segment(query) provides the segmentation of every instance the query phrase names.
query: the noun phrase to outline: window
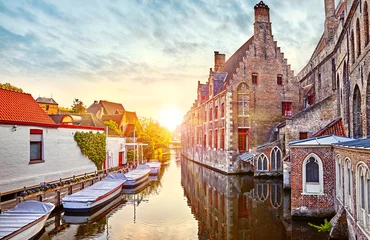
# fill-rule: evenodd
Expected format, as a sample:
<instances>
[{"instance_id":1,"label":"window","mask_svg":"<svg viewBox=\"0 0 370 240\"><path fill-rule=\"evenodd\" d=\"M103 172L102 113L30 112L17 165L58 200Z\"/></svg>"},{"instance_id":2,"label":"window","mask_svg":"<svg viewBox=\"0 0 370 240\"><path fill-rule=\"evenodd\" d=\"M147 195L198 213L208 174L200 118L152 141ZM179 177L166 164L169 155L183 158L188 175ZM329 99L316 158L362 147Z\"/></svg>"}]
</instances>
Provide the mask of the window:
<instances>
[{"instance_id":1,"label":"window","mask_svg":"<svg viewBox=\"0 0 370 240\"><path fill-rule=\"evenodd\" d=\"M355 61L355 53L354 38L354 33L352 29L350 40L351 44L351 51L352 57L351 55L352 63L356 62Z\"/></svg>"},{"instance_id":2,"label":"window","mask_svg":"<svg viewBox=\"0 0 370 240\"><path fill-rule=\"evenodd\" d=\"M271 205L275 208L279 208L281 206L282 202L282 185L273 183L272 185L271 183L271 188L270 201Z\"/></svg>"},{"instance_id":3,"label":"window","mask_svg":"<svg viewBox=\"0 0 370 240\"><path fill-rule=\"evenodd\" d=\"M343 201L342 186L342 165L341 160L339 156L337 156L336 159L336 194L337 198Z\"/></svg>"},{"instance_id":4,"label":"window","mask_svg":"<svg viewBox=\"0 0 370 240\"><path fill-rule=\"evenodd\" d=\"M357 183L357 190L356 194L357 202L357 219L359 224L366 228L370 227L370 214L369 216L370 211L369 204L370 206L369 197L370 199L369 192L369 171L367 166L368 165L362 162L358 165L356 172Z\"/></svg>"},{"instance_id":5,"label":"window","mask_svg":"<svg viewBox=\"0 0 370 240\"><path fill-rule=\"evenodd\" d=\"M299 135L299 140L303 140L308 138L308 133L306 132L300 132Z\"/></svg>"},{"instance_id":6,"label":"window","mask_svg":"<svg viewBox=\"0 0 370 240\"><path fill-rule=\"evenodd\" d=\"M282 81L283 77L281 74L278 74L277 77L277 85L282 85L283 83L283 79Z\"/></svg>"},{"instance_id":7,"label":"window","mask_svg":"<svg viewBox=\"0 0 370 240\"><path fill-rule=\"evenodd\" d=\"M220 147L222 150L226 150L224 149L225 147L225 143L224 145L225 141L225 133L224 135L225 130L223 129L221 129L221 137L220 141L221 139Z\"/></svg>"},{"instance_id":8,"label":"window","mask_svg":"<svg viewBox=\"0 0 370 240\"><path fill-rule=\"evenodd\" d=\"M43 154L43 130L37 129L30 129L30 162L33 162L42 160Z\"/></svg>"},{"instance_id":9,"label":"window","mask_svg":"<svg viewBox=\"0 0 370 240\"><path fill-rule=\"evenodd\" d=\"M46 105L46 111L50 110L49 109L49 105Z\"/></svg>"},{"instance_id":10,"label":"window","mask_svg":"<svg viewBox=\"0 0 370 240\"><path fill-rule=\"evenodd\" d=\"M209 113L209 121L212 121L212 108L210 108Z\"/></svg>"},{"instance_id":11,"label":"window","mask_svg":"<svg viewBox=\"0 0 370 240\"><path fill-rule=\"evenodd\" d=\"M238 132L238 148L240 153L249 151L249 129L244 129L246 128L240 129L239 127Z\"/></svg>"},{"instance_id":12,"label":"window","mask_svg":"<svg viewBox=\"0 0 370 240\"><path fill-rule=\"evenodd\" d=\"M360 56L361 52L361 40L360 25L359 20L357 17L356 24L356 38L357 42L356 40L357 48L357 56Z\"/></svg>"},{"instance_id":13,"label":"window","mask_svg":"<svg viewBox=\"0 0 370 240\"><path fill-rule=\"evenodd\" d=\"M257 171L268 171L268 163L267 156L265 154L261 154L257 159Z\"/></svg>"},{"instance_id":14,"label":"window","mask_svg":"<svg viewBox=\"0 0 370 240\"><path fill-rule=\"evenodd\" d=\"M256 73L252 73L252 84L257 85L258 81L258 74Z\"/></svg>"},{"instance_id":15,"label":"window","mask_svg":"<svg viewBox=\"0 0 370 240\"><path fill-rule=\"evenodd\" d=\"M277 147L276 147L272 149L271 154L270 163L271 161L271 171L277 171L281 170L281 158L282 154L280 149Z\"/></svg>"},{"instance_id":16,"label":"window","mask_svg":"<svg viewBox=\"0 0 370 240\"><path fill-rule=\"evenodd\" d=\"M336 67L335 60L336 59L332 58L332 90L335 90L336 88L336 76L335 71L336 73Z\"/></svg>"},{"instance_id":17,"label":"window","mask_svg":"<svg viewBox=\"0 0 370 240\"><path fill-rule=\"evenodd\" d=\"M344 185L343 183L344 189L344 195L345 193L344 200L344 204L349 208L350 212L352 212L353 206L353 200L352 198L353 194L352 183L353 185L352 172L352 167L351 160L347 158L345 161L344 168Z\"/></svg>"},{"instance_id":18,"label":"window","mask_svg":"<svg viewBox=\"0 0 370 240\"><path fill-rule=\"evenodd\" d=\"M214 139L214 143L216 150L218 147L218 130L215 130Z\"/></svg>"},{"instance_id":19,"label":"window","mask_svg":"<svg viewBox=\"0 0 370 240\"><path fill-rule=\"evenodd\" d=\"M323 172L323 167L321 159L315 154L312 153L307 157L303 163L302 168L302 186L303 192L304 194L315 195L320 195L324 194Z\"/></svg>"},{"instance_id":20,"label":"window","mask_svg":"<svg viewBox=\"0 0 370 240\"><path fill-rule=\"evenodd\" d=\"M238 94L238 115L241 116L246 116L248 113L248 105L247 94Z\"/></svg>"},{"instance_id":21,"label":"window","mask_svg":"<svg viewBox=\"0 0 370 240\"><path fill-rule=\"evenodd\" d=\"M216 106L215 109L215 120L219 119L218 118L218 106Z\"/></svg>"},{"instance_id":22,"label":"window","mask_svg":"<svg viewBox=\"0 0 370 240\"><path fill-rule=\"evenodd\" d=\"M209 147L212 148L212 130L210 130L209 133L209 139L208 137L209 141Z\"/></svg>"},{"instance_id":23,"label":"window","mask_svg":"<svg viewBox=\"0 0 370 240\"><path fill-rule=\"evenodd\" d=\"M367 1L365 1L364 6L363 12L364 16L363 19L364 17L364 28L365 34L364 32L365 36L365 47L369 42L369 25L368 8Z\"/></svg>"},{"instance_id":24,"label":"window","mask_svg":"<svg viewBox=\"0 0 370 240\"><path fill-rule=\"evenodd\" d=\"M258 200L263 202L264 201L268 198L269 193L268 188L268 184L264 183L260 183L258 184L257 185L257 198Z\"/></svg>"},{"instance_id":25,"label":"window","mask_svg":"<svg viewBox=\"0 0 370 240\"><path fill-rule=\"evenodd\" d=\"M203 142L203 146L205 149L206 145L206 134L204 134Z\"/></svg>"},{"instance_id":26,"label":"window","mask_svg":"<svg viewBox=\"0 0 370 240\"><path fill-rule=\"evenodd\" d=\"M225 105L223 102L221 105L221 116L222 118L225 117Z\"/></svg>"},{"instance_id":27,"label":"window","mask_svg":"<svg viewBox=\"0 0 370 240\"><path fill-rule=\"evenodd\" d=\"M292 103L290 102L282 102L282 116L286 116L288 117L292 116Z\"/></svg>"}]
</instances>

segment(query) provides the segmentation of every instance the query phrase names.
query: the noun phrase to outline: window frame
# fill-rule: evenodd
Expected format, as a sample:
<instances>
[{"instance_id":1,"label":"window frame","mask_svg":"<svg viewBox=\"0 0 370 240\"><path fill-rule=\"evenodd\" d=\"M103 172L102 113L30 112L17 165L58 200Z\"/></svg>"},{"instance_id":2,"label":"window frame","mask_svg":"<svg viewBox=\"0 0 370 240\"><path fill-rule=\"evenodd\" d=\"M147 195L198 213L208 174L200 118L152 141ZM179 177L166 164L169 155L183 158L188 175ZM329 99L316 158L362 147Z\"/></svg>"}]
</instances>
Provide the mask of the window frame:
<instances>
[{"instance_id":1,"label":"window frame","mask_svg":"<svg viewBox=\"0 0 370 240\"><path fill-rule=\"evenodd\" d=\"M310 153L305 159L302 164L302 194L305 195L324 195L324 187L323 168L323 164L321 159L318 155L314 153ZM315 158L314 159L318 165L318 168L319 182L307 182L306 179L307 178L306 173L306 166L308 162L311 158Z\"/></svg>"},{"instance_id":2,"label":"window frame","mask_svg":"<svg viewBox=\"0 0 370 240\"><path fill-rule=\"evenodd\" d=\"M281 108L282 110L282 116L287 117L291 117L292 115L292 102L282 102Z\"/></svg>"},{"instance_id":3,"label":"window frame","mask_svg":"<svg viewBox=\"0 0 370 240\"><path fill-rule=\"evenodd\" d=\"M30 165L31 163L35 163L44 162L43 157L44 157L43 154L43 130L41 129L30 129L30 140L29 161ZM31 153L31 145L37 143L38 145L38 158L32 158Z\"/></svg>"},{"instance_id":4,"label":"window frame","mask_svg":"<svg viewBox=\"0 0 370 240\"><path fill-rule=\"evenodd\" d=\"M283 75L282 74L278 74L277 77L277 85L280 85L278 86L283 85Z\"/></svg>"},{"instance_id":5,"label":"window frame","mask_svg":"<svg viewBox=\"0 0 370 240\"><path fill-rule=\"evenodd\" d=\"M254 85L258 85L258 73L252 73L252 84Z\"/></svg>"}]
</instances>

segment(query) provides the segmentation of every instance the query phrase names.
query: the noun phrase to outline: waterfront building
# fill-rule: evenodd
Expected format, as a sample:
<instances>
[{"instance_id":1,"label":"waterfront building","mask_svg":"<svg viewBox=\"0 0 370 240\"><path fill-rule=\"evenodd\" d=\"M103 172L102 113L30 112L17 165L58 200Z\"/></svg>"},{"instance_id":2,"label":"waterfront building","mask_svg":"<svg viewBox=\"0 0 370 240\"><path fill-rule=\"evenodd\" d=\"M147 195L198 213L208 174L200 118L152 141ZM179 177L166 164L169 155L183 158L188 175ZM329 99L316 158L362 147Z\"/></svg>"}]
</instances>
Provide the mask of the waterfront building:
<instances>
[{"instance_id":1,"label":"waterfront building","mask_svg":"<svg viewBox=\"0 0 370 240\"><path fill-rule=\"evenodd\" d=\"M49 181L54 181L59 179L94 171L96 170L94 163L82 154L73 137L75 131L82 131L104 132L104 128L75 126L66 124L57 125L29 94L2 89L0 89L0 158L3 171L0 172L0 191L3 196L8 191L38 184Z\"/></svg>"},{"instance_id":2,"label":"waterfront building","mask_svg":"<svg viewBox=\"0 0 370 240\"><path fill-rule=\"evenodd\" d=\"M214 68L210 70L208 80L205 84L198 82L197 97L190 111L185 115L182 127L182 141L183 155L189 159L194 160L225 173L236 173L250 171L257 167L255 163L249 164L239 159L241 154L249 152L258 146L277 140L277 124L290 117L297 111L299 106L298 83L288 63L273 37L268 6L261 1L254 8L254 33L225 63L226 55L214 51ZM281 163L279 169L275 169L277 165L271 166L271 153L268 153L261 166L262 172L281 171ZM281 152L280 146L277 152Z\"/></svg>"}]
</instances>

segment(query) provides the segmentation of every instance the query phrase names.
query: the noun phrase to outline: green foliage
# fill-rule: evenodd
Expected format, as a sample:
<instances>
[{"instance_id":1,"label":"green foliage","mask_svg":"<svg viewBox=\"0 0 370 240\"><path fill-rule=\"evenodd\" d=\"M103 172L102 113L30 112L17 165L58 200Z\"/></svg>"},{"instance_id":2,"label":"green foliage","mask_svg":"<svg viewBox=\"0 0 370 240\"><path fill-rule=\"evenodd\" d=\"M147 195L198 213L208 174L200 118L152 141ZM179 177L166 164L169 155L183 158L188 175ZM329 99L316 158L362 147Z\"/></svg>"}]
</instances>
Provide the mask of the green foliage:
<instances>
[{"instance_id":1,"label":"green foliage","mask_svg":"<svg viewBox=\"0 0 370 240\"><path fill-rule=\"evenodd\" d=\"M107 121L106 122L105 120L104 125L108 126L108 128L112 130L119 135L122 135L122 133L118 127L118 125L115 121L111 120Z\"/></svg>"},{"instance_id":2,"label":"green foliage","mask_svg":"<svg viewBox=\"0 0 370 240\"><path fill-rule=\"evenodd\" d=\"M135 127L138 139L136 140L139 142L146 143L149 145L144 147L144 157L148 160L154 158L161 160L162 158L162 149L167 147L170 143L171 139L171 134L169 130L155 122L154 120L144 118L135 124Z\"/></svg>"},{"instance_id":3,"label":"green foliage","mask_svg":"<svg viewBox=\"0 0 370 240\"><path fill-rule=\"evenodd\" d=\"M81 132L77 131L74 135L74 138L80 148L82 154L88 157L96 166L98 170L101 170L105 158L106 150L106 138L105 133L94 133L90 131L91 132Z\"/></svg>"},{"instance_id":4,"label":"green foliage","mask_svg":"<svg viewBox=\"0 0 370 240\"><path fill-rule=\"evenodd\" d=\"M82 113L86 112L86 108L81 100L80 100L76 98L75 98L72 105L71 104L72 112L73 113Z\"/></svg>"},{"instance_id":5,"label":"green foliage","mask_svg":"<svg viewBox=\"0 0 370 240\"><path fill-rule=\"evenodd\" d=\"M325 223L320 225L320 226L312 224L313 223L308 223L308 225L317 229L318 229L318 232L330 232L330 231L332 227L330 222L325 219L324 222Z\"/></svg>"},{"instance_id":6,"label":"green foliage","mask_svg":"<svg viewBox=\"0 0 370 240\"><path fill-rule=\"evenodd\" d=\"M134 159L134 150L132 149L128 150L127 151L127 160L128 162L132 162Z\"/></svg>"},{"instance_id":7,"label":"green foliage","mask_svg":"<svg viewBox=\"0 0 370 240\"><path fill-rule=\"evenodd\" d=\"M63 107L58 107L58 109L59 111L68 112L72 113L72 109L71 108Z\"/></svg>"},{"instance_id":8,"label":"green foliage","mask_svg":"<svg viewBox=\"0 0 370 240\"><path fill-rule=\"evenodd\" d=\"M3 89L10 90L23 93L23 90L20 88L14 86L9 83L5 83L5 84L0 83L0 88Z\"/></svg>"}]
</instances>

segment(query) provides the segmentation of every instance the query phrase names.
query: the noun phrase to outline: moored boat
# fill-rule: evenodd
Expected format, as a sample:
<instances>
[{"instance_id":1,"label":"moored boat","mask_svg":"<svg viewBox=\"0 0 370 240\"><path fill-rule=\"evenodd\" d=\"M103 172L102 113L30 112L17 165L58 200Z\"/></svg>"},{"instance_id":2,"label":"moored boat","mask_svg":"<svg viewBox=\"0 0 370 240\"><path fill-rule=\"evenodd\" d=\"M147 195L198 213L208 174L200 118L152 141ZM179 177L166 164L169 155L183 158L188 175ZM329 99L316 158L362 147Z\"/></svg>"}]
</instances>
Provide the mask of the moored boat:
<instances>
[{"instance_id":1,"label":"moored boat","mask_svg":"<svg viewBox=\"0 0 370 240\"><path fill-rule=\"evenodd\" d=\"M153 176L158 175L160 170L161 164L160 162L156 161L149 161L151 162L146 162L148 163L144 164L150 167L150 175Z\"/></svg>"},{"instance_id":2,"label":"moored boat","mask_svg":"<svg viewBox=\"0 0 370 240\"><path fill-rule=\"evenodd\" d=\"M125 174L127 181L124 183L123 188L133 188L148 180L148 179L150 172L150 167L146 165L139 165L133 170L132 170Z\"/></svg>"},{"instance_id":3,"label":"moored boat","mask_svg":"<svg viewBox=\"0 0 370 240\"><path fill-rule=\"evenodd\" d=\"M121 193L122 187L126 180L125 174L120 173L113 173L108 175L106 178L101 181L96 183L91 186L71 195L66 196L62 199L63 207L67 212L88 212L93 211L97 209L107 203L111 201Z\"/></svg>"},{"instance_id":4,"label":"moored boat","mask_svg":"<svg viewBox=\"0 0 370 240\"><path fill-rule=\"evenodd\" d=\"M55 207L53 204L44 202L32 201L25 201L21 202L12 209L1 214L0 215L0 239L7 240L9 239L14 240L18 240L29 239L33 237L39 233L43 228L47 219L52 211Z\"/></svg>"}]
</instances>

